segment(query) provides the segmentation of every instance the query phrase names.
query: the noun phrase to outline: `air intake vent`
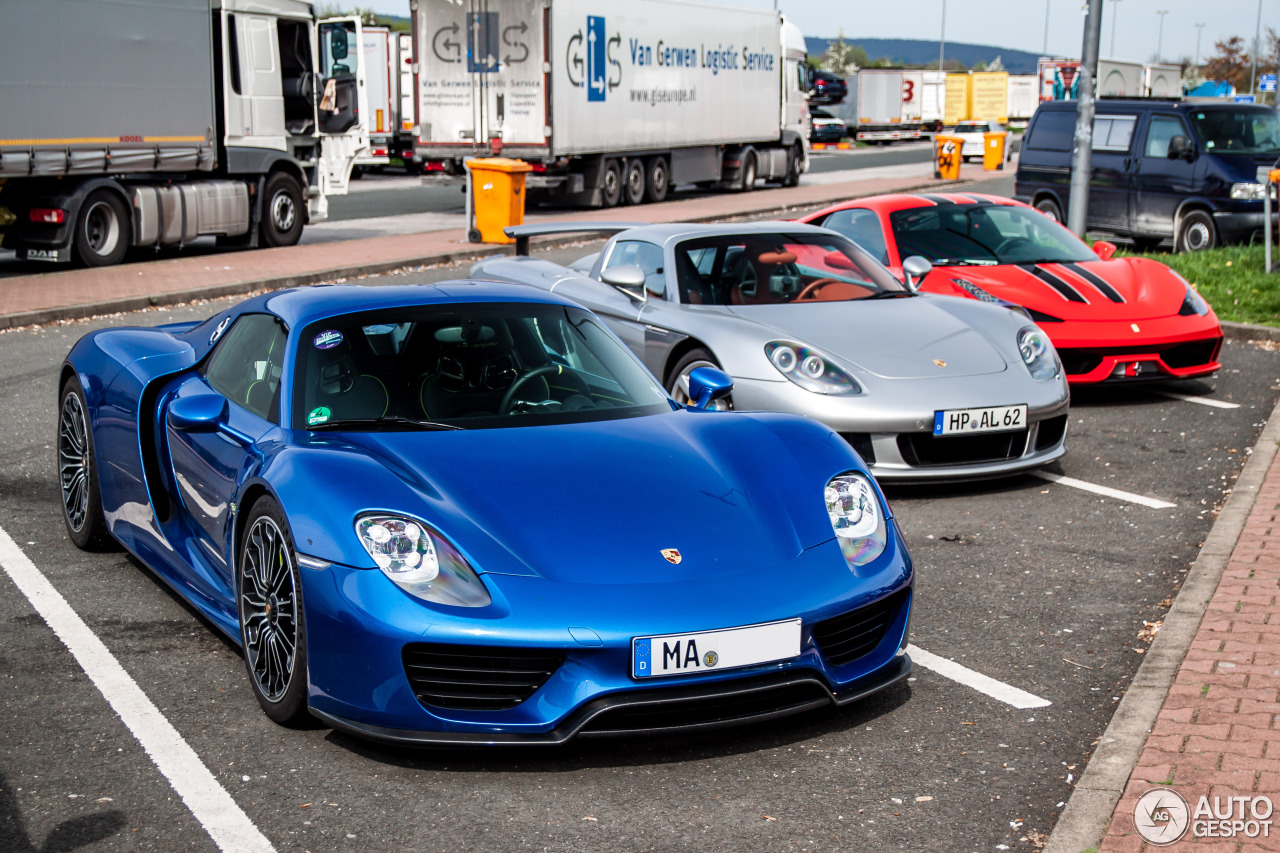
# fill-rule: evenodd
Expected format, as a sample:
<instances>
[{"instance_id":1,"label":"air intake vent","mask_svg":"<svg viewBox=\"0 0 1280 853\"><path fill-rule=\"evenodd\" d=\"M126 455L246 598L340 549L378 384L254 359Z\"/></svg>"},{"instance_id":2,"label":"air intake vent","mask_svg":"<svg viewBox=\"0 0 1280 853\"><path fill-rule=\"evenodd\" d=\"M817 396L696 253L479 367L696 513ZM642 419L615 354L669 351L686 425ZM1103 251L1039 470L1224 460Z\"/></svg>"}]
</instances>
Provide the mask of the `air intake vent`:
<instances>
[{"instance_id":1,"label":"air intake vent","mask_svg":"<svg viewBox=\"0 0 1280 853\"><path fill-rule=\"evenodd\" d=\"M816 624L813 628L813 638L830 666L841 666L861 658L875 649L883 639L887 630L896 618L904 602L909 594L909 590L903 590L880 601Z\"/></svg>"},{"instance_id":2,"label":"air intake vent","mask_svg":"<svg viewBox=\"0 0 1280 853\"><path fill-rule=\"evenodd\" d=\"M505 710L516 706L537 691L565 660L565 653L559 650L416 643L404 647L402 657L407 677L418 700L424 705L439 708L474 710Z\"/></svg>"}]
</instances>

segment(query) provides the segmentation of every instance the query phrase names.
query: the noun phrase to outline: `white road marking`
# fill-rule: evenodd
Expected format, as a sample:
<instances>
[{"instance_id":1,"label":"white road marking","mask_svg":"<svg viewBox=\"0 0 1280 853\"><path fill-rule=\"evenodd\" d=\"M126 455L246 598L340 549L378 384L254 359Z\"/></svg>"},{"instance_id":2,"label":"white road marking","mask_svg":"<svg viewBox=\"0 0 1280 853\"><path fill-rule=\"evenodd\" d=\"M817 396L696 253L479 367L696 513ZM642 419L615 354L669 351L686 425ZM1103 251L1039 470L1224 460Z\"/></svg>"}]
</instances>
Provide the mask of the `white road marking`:
<instances>
[{"instance_id":1,"label":"white road marking","mask_svg":"<svg viewBox=\"0 0 1280 853\"><path fill-rule=\"evenodd\" d=\"M1233 403L1195 395L1190 395L1167 391L1155 391L1159 395L1178 400L1185 401L1216 408L1227 409L1232 409L1241 408L1240 404Z\"/></svg>"},{"instance_id":2,"label":"white road marking","mask_svg":"<svg viewBox=\"0 0 1280 853\"><path fill-rule=\"evenodd\" d=\"M1050 706L1051 702L977 672L952 661L929 652L913 645L908 645L907 651L913 662L940 675L965 685L993 698L1019 709L1030 709Z\"/></svg>"},{"instance_id":3,"label":"white road marking","mask_svg":"<svg viewBox=\"0 0 1280 853\"><path fill-rule=\"evenodd\" d=\"M67 648L221 851L225 853L269 853L274 847L247 816L193 750L70 605L2 528L0 528L0 566Z\"/></svg>"},{"instance_id":4,"label":"white road marking","mask_svg":"<svg viewBox=\"0 0 1280 853\"><path fill-rule=\"evenodd\" d=\"M1145 506L1154 509L1175 508L1177 504L1124 491L1044 471L1034 471L1029 473L1034 476L1056 483L1101 495Z\"/></svg>"}]
</instances>

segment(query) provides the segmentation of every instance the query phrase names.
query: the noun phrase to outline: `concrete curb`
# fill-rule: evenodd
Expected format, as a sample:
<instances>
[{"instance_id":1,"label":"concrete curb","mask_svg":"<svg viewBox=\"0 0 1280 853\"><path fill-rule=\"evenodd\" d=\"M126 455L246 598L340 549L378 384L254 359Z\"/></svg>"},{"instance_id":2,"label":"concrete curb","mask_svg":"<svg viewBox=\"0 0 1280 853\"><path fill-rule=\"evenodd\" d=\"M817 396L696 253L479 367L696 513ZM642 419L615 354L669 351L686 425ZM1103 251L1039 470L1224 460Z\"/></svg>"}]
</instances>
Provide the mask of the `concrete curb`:
<instances>
[{"instance_id":1,"label":"concrete curb","mask_svg":"<svg viewBox=\"0 0 1280 853\"><path fill-rule=\"evenodd\" d=\"M208 299L217 299L266 290L277 290L339 279L383 274L404 268L513 254L513 245L470 244L462 249L374 263L335 267L297 275L252 279L209 287L198 287L119 299L64 306L0 315L0 330L74 320ZM745 206L731 214L689 218L691 222L720 222L771 214L785 215L792 211L805 208L819 208L847 199L862 197L869 194L841 194L828 200L798 204L761 204L769 195L753 193L747 197L759 199L755 207ZM971 180L951 181L928 180L922 183L895 188L892 192L913 192L942 187L968 186L979 182ZM534 244L544 246L570 243L564 236L535 239Z\"/></svg>"},{"instance_id":2,"label":"concrete curb","mask_svg":"<svg viewBox=\"0 0 1280 853\"><path fill-rule=\"evenodd\" d=\"M1280 404L1276 405L1201 549L1164 621L1161 629L1144 658L1050 836L1042 853L1078 853L1099 846L1165 699L1198 629L1277 453L1280 436ZM1280 338L1280 330L1223 322L1224 332L1234 339L1256 339L1259 332L1271 339Z\"/></svg>"},{"instance_id":3,"label":"concrete curb","mask_svg":"<svg viewBox=\"0 0 1280 853\"><path fill-rule=\"evenodd\" d=\"M1267 340L1280 341L1280 327L1273 327L1225 321L1220 321L1225 339L1236 340Z\"/></svg>"}]
</instances>

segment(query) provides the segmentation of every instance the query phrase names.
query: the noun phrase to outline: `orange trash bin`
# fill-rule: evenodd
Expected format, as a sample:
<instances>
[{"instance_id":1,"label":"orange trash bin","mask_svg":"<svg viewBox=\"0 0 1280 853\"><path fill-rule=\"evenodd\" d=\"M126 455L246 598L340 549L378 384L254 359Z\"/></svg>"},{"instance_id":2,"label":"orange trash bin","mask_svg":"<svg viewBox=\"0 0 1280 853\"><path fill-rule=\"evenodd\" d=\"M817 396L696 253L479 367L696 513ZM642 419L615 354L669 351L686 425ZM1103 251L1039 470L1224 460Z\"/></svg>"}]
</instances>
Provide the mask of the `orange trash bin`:
<instances>
[{"instance_id":1,"label":"orange trash bin","mask_svg":"<svg viewBox=\"0 0 1280 853\"><path fill-rule=\"evenodd\" d=\"M1005 150L1007 142L1007 132L998 131L996 132L984 132L983 163L984 170L1003 170L1005 161Z\"/></svg>"},{"instance_id":2,"label":"orange trash bin","mask_svg":"<svg viewBox=\"0 0 1280 853\"><path fill-rule=\"evenodd\" d=\"M935 168L934 177L946 180L957 180L960 176L960 168L962 160L963 138L937 134L935 138L934 159Z\"/></svg>"},{"instance_id":3,"label":"orange trash bin","mask_svg":"<svg viewBox=\"0 0 1280 853\"><path fill-rule=\"evenodd\" d=\"M480 158L469 161L472 182L475 226L482 242L506 244L516 242L504 233L505 227L523 224L525 201L525 180L532 167L524 161L506 158Z\"/></svg>"}]
</instances>

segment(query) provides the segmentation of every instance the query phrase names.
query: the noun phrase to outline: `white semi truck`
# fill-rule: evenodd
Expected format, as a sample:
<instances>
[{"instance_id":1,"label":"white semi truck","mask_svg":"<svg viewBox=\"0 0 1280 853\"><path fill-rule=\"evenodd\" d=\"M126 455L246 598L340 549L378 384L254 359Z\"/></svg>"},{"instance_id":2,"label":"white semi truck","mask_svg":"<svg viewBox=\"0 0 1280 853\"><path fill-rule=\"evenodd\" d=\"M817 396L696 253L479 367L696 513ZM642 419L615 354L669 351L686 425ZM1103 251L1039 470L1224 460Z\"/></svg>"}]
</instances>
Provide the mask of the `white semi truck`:
<instances>
[{"instance_id":1,"label":"white semi truck","mask_svg":"<svg viewBox=\"0 0 1280 853\"><path fill-rule=\"evenodd\" d=\"M689 183L750 191L759 178L794 185L808 165L808 119L804 37L798 27L784 22L778 12L685 0L410 0L419 92L416 154L427 172L461 175L464 158L502 154L522 158L534 166L526 184L536 192L582 205L602 207L662 200L672 185Z\"/></svg>"},{"instance_id":2,"label":"white semi truck","mask_svg":"<svg viewBox=\"0 0 1280 853\"><path fill-rule=\"evenodd\" d=\"M369 144L360 129L358 58L361 25L353 18L318 23L310 2L284 0L6 0L5 12L22 25L0 27L0 50L6 69L0 76L0 243L22 259L102 266L119 262L130 247L178 246L207 235L237 246L285 246L298 242L304 223L326 219L329 195L345 193L353 160Z\"/></svg>"}]
</instances>

